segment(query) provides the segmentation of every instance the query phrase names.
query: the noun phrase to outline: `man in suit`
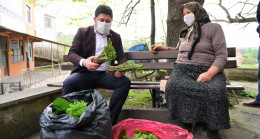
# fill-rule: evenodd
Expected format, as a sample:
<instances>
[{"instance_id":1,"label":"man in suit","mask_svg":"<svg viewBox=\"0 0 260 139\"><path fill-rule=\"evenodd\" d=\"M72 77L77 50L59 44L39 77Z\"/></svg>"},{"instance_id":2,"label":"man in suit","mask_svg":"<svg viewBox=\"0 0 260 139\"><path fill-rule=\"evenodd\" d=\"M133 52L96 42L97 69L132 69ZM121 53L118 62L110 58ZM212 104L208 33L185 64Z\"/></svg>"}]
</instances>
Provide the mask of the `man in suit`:
<instances>
[{"instance_id":1,"label":"man in suit","mask_svg":"<svg viewBox=\"0 0 260 139\"><path fill-rule=\"evenodd\" d=\"M68 58L74 65L72 69L71 74L63 83L63 96L73 92L82 90L93 89L98 87L108 89L113 89L114 91L110 99L110 105L109 103L111 122L112 120L112 125L116 124L119 115L123 105L128 95L129 90L131 82L129 78L124 75L124 72L117 72L113 75L106 74L106 70L108 66L108 61L100 65L93 62L94 58L99 56L104 49L104 47L107 43L108 39L110 38L115 49L116 53L116 61L121 64L127 61L123 51L122 43L121 38L119 34L110 29L113 17L112 9L108 6L104 5L100 5L95 9L94 26L79 28L78 31L74 37L71 47L68 54ZM111 62L111 65L115 65L115 60Z\"/></svg>"},{"instance_id":2,"label":"man in suit","mask_svg":"<svg viewBox=\"0 0 260 139\"><path fill-rule=\"evenodd\" d=\"M260 109L260 46L259 46L257 58L259 64L258 67L258 93L254 101L248 102L244 102L243 105L246 106L255 107L259 107ZM260 0L257 7L257 11L256 15L258 23L257 31L259 35L260 38Z\"/></svg>"}]
</instances>

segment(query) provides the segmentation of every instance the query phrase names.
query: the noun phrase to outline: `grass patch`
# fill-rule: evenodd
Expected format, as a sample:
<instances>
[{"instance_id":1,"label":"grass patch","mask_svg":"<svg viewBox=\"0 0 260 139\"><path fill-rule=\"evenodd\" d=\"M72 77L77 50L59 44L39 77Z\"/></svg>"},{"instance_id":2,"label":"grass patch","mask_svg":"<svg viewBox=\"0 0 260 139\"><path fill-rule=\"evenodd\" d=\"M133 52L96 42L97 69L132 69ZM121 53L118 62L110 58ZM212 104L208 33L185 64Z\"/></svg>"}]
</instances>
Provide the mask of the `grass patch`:
<instances>
[{"instance_id":1,"label":"grass patch","mask_svg":"<svg viewBox=\"0 0 260 139\"><path fill-rule=\"evenodd\" d=\"M243 65L238 65L239 68L258 68L258 64L250 65L252 64L241 64Z\"/></svg>"},{"instance_id":2,"label":"grass patch","mask_svg":"<svg viewBox=\"0 0 260 139\"><path fill-rule=\"evenodd\" d=\"M256 93L252 93L248 91L244 90L242 90L241 93L237 94L240 96L248 98L253 99L255 98L257 94Z\"/></svg>"},{"instance_id":3,"label":"grass patch","mask_svg":"<svg viewBox=\"0 0 260 139\"><path fill-rule=\"evenodd\" d=\"M128 97L124 105L123 104L123 108L151 108L152 106L152 98L150 92L138 92L134 90L130 90Z\"/></svg>"},{"instance_id":4,"label":"grass patch","mask_svg":"<svg viewBox=\"0 0 260 139\"><path fill-rule=\"evenodd\" d=\"M52 58L44 57L36 55L34 56L42 59L46 59L50 61L52 61ZM62 60L61 62L61 59L53 59L54 62L61 63L64 61Z\"/></svg>"},{"instance_id":5,"label":"grass patch","mask_svg":"<svg viewBox=\"0 0 260 139\"><path fill-rule=\"evenodd\" d=\"M46 68L48 67L45 68L38 68L34 69L34 72L50 72L58 70L54 68L53 70L52 67Z\"/></svg>"}]
</instances>

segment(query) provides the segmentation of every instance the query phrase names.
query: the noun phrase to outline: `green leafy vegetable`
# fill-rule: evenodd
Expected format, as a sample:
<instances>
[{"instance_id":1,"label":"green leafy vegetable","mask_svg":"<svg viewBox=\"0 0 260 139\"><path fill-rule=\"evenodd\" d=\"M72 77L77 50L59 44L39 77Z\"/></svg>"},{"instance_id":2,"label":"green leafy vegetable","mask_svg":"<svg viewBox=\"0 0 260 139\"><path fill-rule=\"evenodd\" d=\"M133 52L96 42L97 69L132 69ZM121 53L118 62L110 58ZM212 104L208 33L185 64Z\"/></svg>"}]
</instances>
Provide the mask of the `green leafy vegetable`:
<instances>
[{"instance_id":1,"label":"green leafy vegetable","mask_svg":"<svg viewBox=\"0 0 260 139\"><path fill-rule=\"evenodd\" d=\"M112 46L112 43L111 38L109 38L106 46L104 46L104 49L100 55L95 59L92 61L95 63L101 64L105 62L109 62L110 65L110 62L116 58L116 52L114 48L114 46Z\"/></svg>"},{"instance_id":2,"label":"green leafy vegetable","mask_svg":"<svg viewBox=\"0 0 260 139\"><path fill-rule=\"evenodd\" d=\"M51 107L52 107L54 114L55 115L65 114L67 109L71 103L71 102L68 101L63 98L59 98L55 99Z\"/></svg>"},{"instance_id":3,"label":"green leafy vegetable","mask_svg":"<svg viewBox=\"0 0 260 139\"><path fill-rule=\"evenodd\" d=\"M142 66L143 66L142 64L138 64L132 63L129 61L127 62L126 62L120 65L116 66L109 66L107 69L107 73L112 74L117 71L125 72L128 71L134 71L143 70Z\"/></svg>"},{"instance_id":4,"label":"green leafy vegetable","mask_svg":"<svg viewBox=\"0 0 260 139\"><path fill-rule=\"evenodd\" d=\"M158 137L156 137L153 133L145 131L139 131L139 129L137 128L133 131L135 132L135 136L132 138L126 135L126 130L124 130L120 133L119 138L120 139L158 139Z\"/></svg>"},{"instance_id":5,"label":"green leafy vegetable","mask_svg":"<svg viewBox=\"0 0 260 139\"><path fill-rule=\"evenodd\" d=\"M69 107L66 111L67 114L77 118L81 118L80 117L85 110L87 106L87 103L85 101L81 100L82 101L77 101L69 105Z\"/></svg>"}]
</instances>

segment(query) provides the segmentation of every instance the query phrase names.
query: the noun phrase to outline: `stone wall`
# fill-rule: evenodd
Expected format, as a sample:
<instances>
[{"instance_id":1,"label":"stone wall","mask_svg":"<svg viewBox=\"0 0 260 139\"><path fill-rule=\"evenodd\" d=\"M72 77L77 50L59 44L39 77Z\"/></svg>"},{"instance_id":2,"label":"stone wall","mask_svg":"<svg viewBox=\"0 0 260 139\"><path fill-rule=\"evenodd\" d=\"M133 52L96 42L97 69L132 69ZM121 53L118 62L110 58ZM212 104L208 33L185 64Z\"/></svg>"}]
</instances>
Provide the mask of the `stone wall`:
<instances>
[{"instance_id":1,"label":"stone wall","mask_svg":"<svg viewBox=\"0 0 260 139\"><path fill-rule=\"evenodd\" d=\"M40 57L35 56L34 61L35 59L35 67L45 66L49 65L52 65L52 63L51 59L48 59ZM58 62L54 61L53 62L54 64L58 64Z\"/></svg>"},{"instance_id":2,"label":"stone wall","mask_svg":"<svg viewBox=\"0 0 260 139\"><path fill-rule=\"evenodd\" d=\"M40 132L40 126L39 124L40 116L45 108L51 103L52 103L54 99L61 96L62 90L61 88L52 87L42 87L40 88L33 89L2 95L0 97L0 138L3 139L18 139L27 137L35 133Z\"/></svg>"},{"instance_id":3,"label":"stone wall","mask_svg":"<svg viewBox=\"0 0 260 139\"><path fill-rule=\"evenodd\" d=\"M244 81L256 82L257 80L257 69L241 68L232 68L228 69L225 69L225 73L229 79L229 80Z\"/></svg>"}]
</instances>

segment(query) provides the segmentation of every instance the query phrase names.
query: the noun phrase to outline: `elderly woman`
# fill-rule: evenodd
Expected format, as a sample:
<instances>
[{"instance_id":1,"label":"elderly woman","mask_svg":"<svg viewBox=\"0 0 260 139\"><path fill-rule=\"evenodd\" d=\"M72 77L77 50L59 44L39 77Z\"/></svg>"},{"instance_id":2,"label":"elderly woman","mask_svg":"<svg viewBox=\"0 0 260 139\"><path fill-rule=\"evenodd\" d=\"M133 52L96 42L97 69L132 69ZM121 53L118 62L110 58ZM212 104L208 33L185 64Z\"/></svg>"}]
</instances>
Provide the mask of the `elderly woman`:
<instances>
[{"instance_id":1,"label":"elderly woman","mask_svg":"<svg viewBox=\"0 0 260 139\"><path fill-rule=\"evenodd\" d=\"M176 47L179 52L177 60L175 62L175 68L172 72L166 85L166 98L171 119L180 121L183 123L183 127L187 129L191 132L193 124L200 123L205 123L207 127L207 133L210 138L221 138L218 132L219 129L226 129L230 128L230 121L228 109L229 105L227 96L226 83L226 79L222 71L223 66L226 64L227 58L227 51L225 39L223 31L220 25L216 23L211 23L208 15L204 8L198 2L189 2L181 6L181 13L184 18L184 22L188 25L180 33L179 41ZM154 45L150 48L154 51L163 51L176 49L164 46Z\"/></svg>"}]
</instances>

